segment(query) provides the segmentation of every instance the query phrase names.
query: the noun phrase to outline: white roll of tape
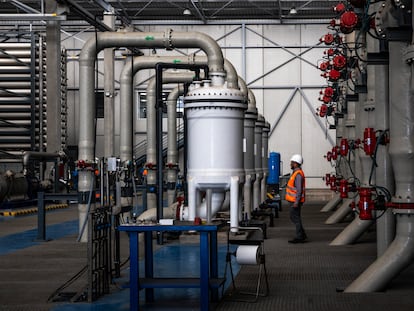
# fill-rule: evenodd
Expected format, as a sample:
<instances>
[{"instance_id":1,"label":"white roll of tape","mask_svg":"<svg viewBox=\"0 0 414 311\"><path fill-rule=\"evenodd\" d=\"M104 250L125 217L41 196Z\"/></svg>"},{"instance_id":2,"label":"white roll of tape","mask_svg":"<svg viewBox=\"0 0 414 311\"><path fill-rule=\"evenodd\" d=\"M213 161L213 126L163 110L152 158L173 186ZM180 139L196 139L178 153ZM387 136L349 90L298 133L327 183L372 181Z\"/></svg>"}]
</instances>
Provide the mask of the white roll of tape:
<instances>
[{"instance_id":1,"label":"white roll of tape","mask_svg":"<svg viewBox=\"0 0 414 311\"><path fill-rule=\"evenodd\" d=\"M260 246L256 245L242 245L237 248L236 255L236 260L238 264L243 265L255 265L259 264Z\"/></svg>"}]
</instances>

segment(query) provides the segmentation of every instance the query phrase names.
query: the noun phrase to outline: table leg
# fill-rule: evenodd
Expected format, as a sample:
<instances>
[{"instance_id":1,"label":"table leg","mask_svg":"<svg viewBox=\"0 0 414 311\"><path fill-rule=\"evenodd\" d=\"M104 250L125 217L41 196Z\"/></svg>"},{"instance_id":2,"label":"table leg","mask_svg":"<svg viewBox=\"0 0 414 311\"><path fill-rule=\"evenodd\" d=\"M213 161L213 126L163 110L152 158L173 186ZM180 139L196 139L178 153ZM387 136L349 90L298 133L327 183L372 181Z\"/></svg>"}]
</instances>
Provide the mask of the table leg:
<instances>
[{"instance_id":1,"label":"table leg","mask_svg":"<svg viewBox=\"0 0 414 311\"><path fill-rule=\"evenodd\" d=\"M148 232L144 232L145 240L145 277L148 278L153 278L153 249L152 236L152 232L150 231ZM148 288L145 290L146 296L146 301L149 302L153 302L154 300L154 289L152 288Z\"/></svg>"},{"instance_id":2,"label":"table leg","mask_svg":"<svg viewBox=\"0 0 414 311\"><path fill-rule=\"evenodd\" d=\"M129 237L130 235L130 309L133 311L138 311L139 309L139 267L138 269L139 263L139 258L138 253L139 255L138 242L138 232L130 232Z\"/></svg>"},{"instance_id":3,"label":"table leg","mask_svg":"<svg viewBox=\"0 0 414 311\"><path fill-rule=\"evenodd\" d=\"M217 231L213 231L211 232L210 233L210 278L218 278L218 252L217 235ZM218 302L218 289L214 288L212 291L212 301Z\"/></svg>"},{"instance_id":4,"label":"table leg","mask_svg":"<svg viewBox=\"0 0 414 311\"><path fill-rule=\"evenodd\" d=\"M201 231L200 234L200 311L209 311L209 258L210 260L209 247L208 232Z\"/></svg>"}]
</instances>

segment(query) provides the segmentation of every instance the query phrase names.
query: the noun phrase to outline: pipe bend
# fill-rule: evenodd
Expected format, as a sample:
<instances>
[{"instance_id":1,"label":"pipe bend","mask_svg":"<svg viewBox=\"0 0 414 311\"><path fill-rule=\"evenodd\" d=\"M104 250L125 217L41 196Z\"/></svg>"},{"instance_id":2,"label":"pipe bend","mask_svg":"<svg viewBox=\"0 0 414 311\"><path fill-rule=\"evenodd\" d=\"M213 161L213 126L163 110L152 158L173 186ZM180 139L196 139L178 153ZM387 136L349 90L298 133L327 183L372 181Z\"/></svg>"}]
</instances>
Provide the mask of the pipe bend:
<instances>
[{"instance_id":1,"label":"pipe bend","mask_svg":"<svg viewBox=\"0 0 414 311\"><path fill-rule=\"evenodd\" d=\"M219 72L224 73L224 59L222 51L220 47L214 39L210 36L200 32L175 32L177 33L172 33L170 38L172 47L176 46L179 47L194 47L196 46L200 48L207 54L208 58L208 64L210 72L211 73Z\"/></svg>"},{"instance_id":2,"label":"pipe bend","mask_svg":"<svg viewBox=\"0 0 414 311\"><path fill-rule=\"evenodd\" d=\"M411 216L406 214L396 214L400 217L397 220L397 230L396 237L381 257L380 257L373 263L355 280L345 289L345 292L372 292L379 291L385 288L387 284L413 261L414 257L414 224Z\"/></svg>"}]
</instances>

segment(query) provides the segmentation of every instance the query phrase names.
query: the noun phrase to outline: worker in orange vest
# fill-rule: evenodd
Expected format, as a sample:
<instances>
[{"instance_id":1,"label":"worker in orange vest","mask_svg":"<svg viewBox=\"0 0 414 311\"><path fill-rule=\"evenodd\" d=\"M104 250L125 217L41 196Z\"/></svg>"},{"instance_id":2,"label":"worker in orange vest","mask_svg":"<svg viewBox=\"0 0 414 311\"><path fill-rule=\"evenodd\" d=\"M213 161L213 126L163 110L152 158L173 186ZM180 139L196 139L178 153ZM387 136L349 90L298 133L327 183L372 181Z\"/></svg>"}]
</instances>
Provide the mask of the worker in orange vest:
<instances>
[{"instance_id":1,"label":"worker in orange vest","mask_svg":"<svg viewBox=\"0 0 414 311\"><path fill-rule=\"evenodd\" d=\"M301 168L301 166L303 163L303 157L299 154L294 154L290 160L290 164L292 171L292 173L287 184L286 191L285 200L291 203L291 205L289 209L290 213L290 219L295 226L296 230L296 235L294 239L287 241L290 243L303 243L307 240L307 236L303 227L301 217L301 209L305 200L305 177L304 173Z\"/></svg>"}]
</instances>

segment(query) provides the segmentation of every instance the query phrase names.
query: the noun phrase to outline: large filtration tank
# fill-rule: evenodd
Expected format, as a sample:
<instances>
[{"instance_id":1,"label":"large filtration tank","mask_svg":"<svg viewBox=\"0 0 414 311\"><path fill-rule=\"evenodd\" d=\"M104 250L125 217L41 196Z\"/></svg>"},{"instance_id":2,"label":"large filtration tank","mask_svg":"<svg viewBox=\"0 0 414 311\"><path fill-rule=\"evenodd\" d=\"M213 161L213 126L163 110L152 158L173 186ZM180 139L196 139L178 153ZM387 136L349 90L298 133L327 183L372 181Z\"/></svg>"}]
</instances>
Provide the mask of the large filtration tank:
<instances>
[{"instance_id":1,"label":"large filtration tank","mask_svg":"<svg viewBox=\"0 0 414 311\"><path fill-rule=\"evenodd\" d=\"M239 221L239 185L244 182L243 143L243 129L244 115L247 105L241 92L237 89L229 89L224 85L211 85L209 81L203 81L203 85L199 84L186 95L184 99L185 114L187 119L188 156L187 160L188 202L188 219L192 220L197 216L202 217L206 215L207 220L211 220L211 218L221 207L225 191L230 190L230 216L231 226L235 231ZM206 212L199 208L203 205L199 198L200 191L206 191Z\"/></svg>"}]
</instances>

